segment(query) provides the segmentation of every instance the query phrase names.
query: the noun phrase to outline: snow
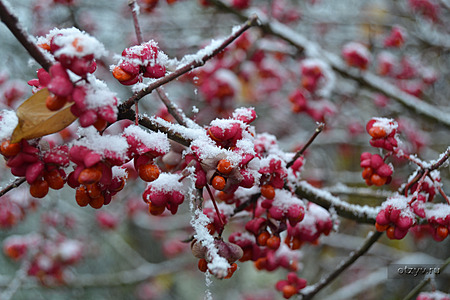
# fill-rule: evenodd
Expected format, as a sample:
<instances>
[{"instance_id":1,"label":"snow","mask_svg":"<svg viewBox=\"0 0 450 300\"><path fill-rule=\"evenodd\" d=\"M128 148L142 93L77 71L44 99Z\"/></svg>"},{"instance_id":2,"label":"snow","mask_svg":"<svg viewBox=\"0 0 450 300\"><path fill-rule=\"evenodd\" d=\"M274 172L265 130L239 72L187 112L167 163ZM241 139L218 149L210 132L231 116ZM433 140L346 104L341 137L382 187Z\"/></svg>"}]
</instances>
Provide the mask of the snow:
<instances>
[{"instance_id":1,"label":"snow","mask_svg":"<svg viewBox=\"0 0 450 300\"><path fill-rule=\"evenodd\" d=\"M371 58L371 54L366 46L360 43L356 42L350 42L346 44L343 47L342 51L350 53L353 52L357 53L358 55L367 59L368 60L372 59Z\"/></svg>"},{"instance_id":2,"label":"snow","mask_svg":"<svg viewBox=\"0 0 450 300\"><path fill-rule=\"evenodd\" d=\"M276 191L276 195L272 204L272 205L277 207L281 209L285 212L294 204L303 206L304 208L304 204L303 201L298 198L289 191L282 189Z\"/></svg>"},{"instance_id":3,"label":"snow","mask_svg":"<svg viewBox=\"0 0 450 300\"><path fill-rule=\"evenodd\" d=\"M131 136L135 139L139 141L149 148L154 149L161 153L168 153L170 150L170 143L165 133L159 132L152 132L145 130L139 126L131 125L124 130L124 135Z\"/></svg>"},{"instance_id":4,"label":"snow","mask_svg":"<svg viewBox=\"0 0 450 300\"><path fill-rule=\"evenodd\" d=\"M0 141L7 140L5 139L10 139L11 136L18 123L18 119L16 114L14 111L10 110L1 110L0 113Z\"/></svg>"},{"instance_id":5,"label":"snow","mask_svg":"<svg viewBox=\"0 0 450 300\"><path fill-rule=\"evenodd\" d=\"M385 130L386 134L389 135L393 130L397 130L398 126L397 122L393 119L383 118L376 117L378 118L373 118L376 122L372 125L375 127L379 127Z\"/></svg>"},{"instance_id":6,"label":"snow","mask_svg":"<svg viewBox=\"0 0 450 300\"><path fill-rule=\"evenodd\" d=\"M181 68L192 63L193 62L198 62L203 63L204 61L203 60L205 56L209 56L210 55L217 49L222 45L225 40L225 38L224 38L216 40L212 39L209 45L200 50L196 53L195 54L185 55L179 63L179 68Z\"/></svg>"},{"instance_id":7,"label":"snow","mask_svg":"<svg viewBox=\"0 0 450 300\"><path fill-rule=\"evenodd\" d=\"M82 243L78 241L74 240L64 240L58 247L57 252L58 256L60 256L63 261L67 261L72 259L81 255L82 247Z\"/></svg>"},{"instance_id":8,"label":"snow","mask_svg":"<svg viewBox=\"0 0 450 300\"><path fill-rule=\"evenodd\" d=\"M77 133L81 138L73 143L75 145L84 146L104 156L106 151L112 152L119 156L120 158L125 159L128 148L128 144L125 138L121 136L111 135L100 135L96 129L92 126L87 128L80 128Z\"/></svg>"},{"instance_id":9,"label":"snow","mask_svg":"<svg viewBox=\"0 0 450 300\"><path fill-rule=\"evenodd\" d=\"M317 58L307 58L301 61L301 68L305 67L306 68L311 68L318 67L321 71L323 75L323 78L319 79L320 81L318 92L318 95L324 97L329 97L334 87L336 79L335 76L328 63L321 59Z\"/></svg>"},{"instance_id":10,"label":"snow","mask_svg":"<svg viewBox=\"0 0 450 300\"><path fill-rule=\"evenodd\" d=\"M411 207L408 203L411 201L413 196L409 196L407 197L400 195L394 195L394 196L387 198L385 202L381 205L381 209L385 209L386 207L390 206L393 208L401 210L400 216L409 217L414 220L415 220L415 215L412 210Z\"/></svg>"},{"instance_id":11,"label":"snow","mask_svg":"<svg viewBox=\"0 0 450 300\"><path fill-rule=\"evenodd\" d=\"M85 98L87 109L94 109L103 107L108 106L112 108L117 115L117 102L116 93L110 91L106 83L102 81L95 78L96 77L88 73L89 84L85 84L86 92L86 96Z\"/></svg>"},{"instance_id":12,"label":"snow","mask_svg":"<svg viewBox=\"0 0 450 300\"><path fill-rule=\"evenodd\" d=\"M426 214L426 218L428 219L434 217L432 218L439 219L443 219L447 218L450 214L450 205L443 203L436 203L430 208L425 210Z\"/></svg>"},{"instance_id":13,"label":"snow","mask_svg":"<svg viewBox=\"0 0 450 300\"><path fill-rule=\"evenodd\" d=\"M362 206L348 203L344 201L333 195L327 191L316 188L304 181L298 183L298 187L306 191L315 195L315 196L324 200L336 209L336 211L342 210L351 212L356 216L369 218L374 220L379 212L380 207L370 207L366 205ZM305 217L308 215L306 213Z\"/></svg>"},{"instance_id":14,"label":"snow","mask_svg":"<svg viewBox=\"0 0 450 300\"><path fill-rule=\"evenodd\" d=\"M162 172L157 179L147 184L150 186L153 191L161 191L165 192L180 191L183 189L183 183L178 180L183 176L180 174L174 174Z\"/></svg>"},{"instance_id":15,"label":"snow","mask_svg":"<svg viewBox=\"0 0 450 300\"><path fill-rule=\"evenodd\" d=\"M107 55L108 53L102 43L101 43L95 38L91 36L83 31L81 31L74 27L70 28L60 29L57 28L53 29L44 37L40 37L36 40L38 44L44 43L48 43L53 37L53 43L62 47L53 54L58 57L64 54L71 57L77 57L81 58L87 55L93 54L95 58L99 59L100 58Z\"/></svg>"}]
</instances>

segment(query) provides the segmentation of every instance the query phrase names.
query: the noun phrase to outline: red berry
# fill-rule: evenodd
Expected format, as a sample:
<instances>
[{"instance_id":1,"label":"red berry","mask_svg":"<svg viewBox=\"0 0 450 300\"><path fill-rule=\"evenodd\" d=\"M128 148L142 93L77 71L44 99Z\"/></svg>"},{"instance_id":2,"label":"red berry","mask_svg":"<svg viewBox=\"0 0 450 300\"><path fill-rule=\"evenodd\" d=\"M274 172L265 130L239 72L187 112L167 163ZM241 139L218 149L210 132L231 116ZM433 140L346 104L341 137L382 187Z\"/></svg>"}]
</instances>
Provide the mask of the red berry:
<instances>
[{"instance_id":1,"label":"red berry","mask_svg":"<svg viewBox=\"0 0 450 300\"><path fill-rule=\"evenodd\" d=\"M78 178L78 182L86 185L95 183L99 181L101 181L100 180L102 176L102 171L98 168L93 167L91 168L87 168L83 170L80 174Z\"/></svg>"},{"instance_id":2,"label":"red berry","mask_svg":"<svg viewBox=\"0 0 450 300\"><path fill-rule=\"evenodd\" d=\"M99 183L96 183L92 184L86 185L87 192L90 198L93 199L97 198L101 196L101 190L98 184Z\"/></svg>"},{"instance_id":3,"label":"red berry","mask_svg":"<svg viewBox=\"0 0 450 300\"><path fill-rule=\"evenodd\" d=\"M377 186L381 186L385 184L387 180L387 178L385 177L381 177L381 176L377 174L373 174L370 178L371 183Z\"/></svg>"},{"instance_id":4,"label":"red berry","mask_svg":"<svg viewBox=\"0 0 450 300\"><path fill-rule=\"evenodd\" d=\"M82 207L87 206L91 200L91 199L88 194L86 187L82 185L83 186L78 187L76 190L75 198L78 205Z\"/></svg>"},{"instance_id":5,"label":"red berry","mask_svg":"<svg viewBox=\"0 0 450 300\"><path fill-rule=\"evenodd\" d=\"M258 235L257 240L258 245L262 246L266 246L267 242L270 237L270 234L266 231L264 231Z\"/></svg>"},{"instance_id":6,"label":"red berry","mask_svg":"<svg viewBox=\"0 0 450 300\"><path fill-rule=\"evenodd\" d=\"M436 229L436 235L443 240L444 239L448 236L449 232L448 228L444 226L438 226Z\"/></svg>"},{"instance_id":7,"label":"red berry","mask_svg":"<svg viewBox=\"0 0 450 300\"><path fill-rule=\"evenodd\" d=\"M217 175L212 179L212 183L211 183L213 187L217 190L222 190L224 189L226 184L226 179L225 181L224 177Z\"/></svg>"},{"instance_id":8,"label":"red berry","mask_svg":"<svg viewBox=\"0 0 450 300\"><path fill-rule=\"evenodd\" d=\"M207 265L207 261L204 259L200 259L198 262L198 269L202 272L206 272L208 268Z\"/></svg>"},{"instance_id":9,"label":"red berry","mask_svg":"<svg viewBox=\"0 0 450 300\"><path fill-rule=\"evenodd\" d=\"M150 201L149 206L149 213L152 215L156 216L160 215L164 212L165 208L165 206L157 206L153 205Z\"/></svg>"},{"instance_id":10,"label":"red berry","mask_svg":"<svg viewBox=\"0 0 450 300\"><path fill-rule=\"evenodd\" d=\"M389 226L386 231L387 237L390 239L395 239L395 227L393 226Z\"/></svg>"},{"instance_id":11,"label":"red berry","mask_svg":"<svg viewBox=\"0 0 450 300\"><path fill-rule=\"evenodd\" d=\"M108 123L106 120L99 118L98 118L96 122L92 125L100 132L102 132L106 127Z\"/></svg>"},{"instance_id":12,"label":"red berry","mask_svg":"<svg viewBox=\"0 0 450 300\"><path fill-rule=\"evenodd\" d=\"M376 230L380 232L383 232L387 230L389 226L390 225L380 225L379 223L375 223Z\"/></svg>"},{"instance_id":13,"label":"red berry","mask_svg":"<svg viewBox=\"0 0 450 300\"><path fill-rule=\"evenodd\" d=\"M2 143L0 149L1 154L5 156L14 156L18 154L20 152L21 148L19 143L11 143L9 142L11 141L7 140L3 142Z\"/></svg>"},{"instance_id":14,"label":"red berry","mask_svg":"<svg viewBox=\"0 0 450 300\"><path fill-rule=\"evenodd\" d=\"M135 76L133 75L128 73L122 69L118 66L116 66L113 71L112 73L114 77L115 78L120 81L126 81L130 80Z\"/></svg>"},{"instance_id":15,"label":"red berry","mask_svg":"<svg viewBox=\"0 0 450 300\"><path fill-rule=\"evenodd\" d=\"M150 182L155 180L159 177L160 173L160 171L158 167L152 163L148 163L150 164L145 164L138 167L138 173L141 179L147 182Z\"/></svg>"},{"instance_id":16,"label":"red berry","mask_svg":"<svg viewBox=\"0 0 450 300\"><path fill-rule=\"evenodd\" d=\"M386 133L384 129L383 128L374 126L369 129L369 135L373 137L375 139L383 138L386 137Z\"/></svg>"},{"instance_id":17,"label":"red berry","mask_svg":"<svg viewBox=\"0 0 450 300\"><path fill-rule=\"evenodd\" d=\"M45 172L44 173L44 178L47 182L50 188L57 190L62 188L64 186L65 182L64 178L62 177L60 173L57 169L53 169L53 170Z\"/></svg>"},{"instance_id":18,"label":"red berry","mask_svg":"<svg viewBox=\"0 0 450 300\"><path fill-rule=\"evenodd\" d=\"M272 249L275 250L279 248L281 241L279 237L277 236L271 236L267 241L266 246L267 244L267 247Z\"/></svg>"},{"instance_id":19,"label":"red berry","mask_svg":"<svg viewBox=\"0 0 450 300\"><path fill-rule=\"evenodd\" d=\"M231 164L228 160L224 159L223 159L221 160L220 160L217 166L217 170L221 173L227 175L225 174L229 174L232 170L233 169Z\"/></svg>"},{"instance_id":20,"label":"red berry","mask_svg":"<svg viewBox=\"0 0 450 300\"><path fill-rule=\"evenodd\" d=\"M230 267L227 270L227 276L224 277L224 279L228 279L231 278L234 273L237 269L237 265L236 263L232 263Z\"/></svg>"},{"instance_id":21,"label":"red berry","mask_svg":"<svg viewBox=\"0 0 450 300\"><path fill-rule=\"evenodd\" d=\"M101 208L104 204L104 197L105 196L101 195L98 197L90 200L89 205L93 208L97 209Z\"/></svg>"},{"instance_id":22,"label":"red berry","mask_svg":"<svg viewBox=\"0 0 450 300\"><path fill-rule=\"evenodd\" d=\"M282 289L283 297L286 299L288 299L294 295L298 293L297 292L296 288L292 285L285 285Z\"/></svg>"},{"instance_id":23,"label":"red berry","mask_svg":"<svg viewBox=\"0 0 450 300\"><path fill-rule=\"evenodd\" d=\"M262 196L263 196L268 199L274 199L275 195L275 190L273 186L268 184L261 186L261 192Z\"/></svg>"},{"instance_id":24,"label":"red berry","mask_svg":"<svg viewBox=\"0 0 450 300\"><path fill-rule=\"evenodd\" d=\"M30 185L30 193L33 197L38 198L42 198L46 196L49 190L49 186L47 182L46 181L42 179L38 179Z\"/></svg>"},{"instance_id":25,"label":"red berry","mask_svg":"<svg viewBox=\"0 0 450 300\"><path fill-rule=\"evenodd\" d=\"M67 97L61 97L54 95L49 95L46 99L46 104L47 108L51 111L56 111L61 109L67 102Z\"/></svg>"}]
</instances>

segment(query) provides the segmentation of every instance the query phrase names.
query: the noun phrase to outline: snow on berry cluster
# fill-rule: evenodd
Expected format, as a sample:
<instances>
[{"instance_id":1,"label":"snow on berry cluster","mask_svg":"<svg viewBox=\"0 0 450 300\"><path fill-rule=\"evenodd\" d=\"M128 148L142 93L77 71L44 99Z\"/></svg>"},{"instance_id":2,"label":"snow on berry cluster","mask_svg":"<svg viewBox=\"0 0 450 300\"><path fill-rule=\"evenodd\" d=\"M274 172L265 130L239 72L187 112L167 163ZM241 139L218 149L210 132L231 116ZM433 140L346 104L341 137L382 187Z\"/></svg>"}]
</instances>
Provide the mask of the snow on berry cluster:
<instances>
[{"instance_id":1,"label":"snow on berry cluster","mask_svg":"<svg viewBox=\"0 0 450 300\"><path fill-rule=\"evenodd\" d=\"M68 268L76 263L82 258L83 248L82 242L59 235L49 237L45 237L38 234L31 234L27 235L14 235L9 237L3 241L3 250L4 254L14 260L30 259L30 264L27 269L27 275L36 277L42 284L47 285L64 284L69 273Z\"/></svg>"},{"instance_id":2,"label":"snow on berry cluster","mask_svg":"<svg viewBox=\"0 0 450 300\"><path fill-rule=\"evenodd\" d=\"M56 61L50 68L48 72L42 68L37 71L37 79L30 80L28 84L35 87L35 91L46 87L51 93L46 100L46 107L52 111L58 111L68 103L74 103L70 108L73 115L79 117L80 125L86 127L93 125L99 130L103 130L107 124L115 122L117 118L117 107L118 101L114 93L109 90L105 83L95 78L92 74L97 68L95 60L101 57L107 53L102 44L89 35L74 28L68 29L54 29L45 37L40 37L37 42L40 47L47 51L48 55Z\"/></svg>"},{"instance_id":3,"label":"snow on berry cluster","mask_svg":"<svg viewBox=\"0 0 450 300\"><path fill-rule=\"evenodd\" d=\"M161 51L160 51L156 42L152 40L142 44L124 49L117 65L112 65L111 67L113 76L123 85L132 85L142 81L143 77L150 78L159 78L164 76L166 72L165 64L167 63L167 56Z\"/></svg>"},{"instance_id":4,"label":"snow on berry cluster","mask_svg":"<svg viewBox=\"0 0 450 300\"><path fill-rule=\"evenodd\" d=\"M367 152L362 153L360 157L360 165L363 169L362 176L368 186L372 185L381 186L385 184L389 184L392 180L393 168L392 164L386 164L385 161L392 153L402 153L398 147L399 143L397 133L398 124L394 120L385 118L373 118L367 123L366 128L367 131L372 138L370 141L371 146L391 151L384 158L380 155Z\"/></svg>"},{"instance_id":5,"label":"snow on berry cluster","mask_svg":"<svg viewBox=\"0 0 450 300\"><path fill-rule=\"evenodd\" d=\"M335 77L328 64L320 59L315 59L309 58L301 61L300 65L301 77L301 81L299 87L289 94L289 100L292 104L291 108L294 113L299 113L303 112L307 114L317 121L324 121L325 117L334 114L335 108L333 104L326 99L330 94L334 87Z\"/></svg>"},{"instance_id":6,"label":"snow on berry cluster","mask_svg":"<svg viewBox=\"0 0 450 300\"><path fill-rule=\"evenodd\" d=\"M450 300L450 294L445 293L440 291L435 291L431 292L422 292L417 296L416 300Z\"/></svg>"},{"instance_id":7,"label":"snow on berry cluster","mask_svg":"<svg viewBox=\"0 0 450 300\"><path fill-rule=\"evenodd\" d=\"M68 153L68 147L65 145L59 146L51 145L45 142L39 143L35 140L30 141L22 140L18 143L12 143L8 140L4 140L1 145L0 152L4 157L6 161L6 165L11 168L11 172L14 176L25 177L30 186L30 193L33 197L42 198L47 195L49 188L57 190L63 187L66 181L66 174L64 170L69 164Z\"/></svg>"},{"instance_id":8,"label":"snow on berry cluster","mask_svg":"<svg viewBox=\"0 0 450 300\"><path fill-rule=\"evenodd\" d=\"M367 70L371 61L372 56L367 47L361 43L355 42L349 42L343 46L342 51L342 55L345 61L349 66L357 68L361 70Z\"/></svg>"},{"instance_id":9,"label":"snow on berry cluster","mask_svg":"<svg viewBox=\"0 0 450 300\"><path fill-rule=\"evenodd\" d=\"M382 205L381 209L376 218L376 227L378 231L386 231L388 238L393 239L401 239L405 237L411 227L415 224L416 220L412 209L409 204L410 198L402 196L393 196L395 197L388 198Z\"/></svg>"}]
</instances>

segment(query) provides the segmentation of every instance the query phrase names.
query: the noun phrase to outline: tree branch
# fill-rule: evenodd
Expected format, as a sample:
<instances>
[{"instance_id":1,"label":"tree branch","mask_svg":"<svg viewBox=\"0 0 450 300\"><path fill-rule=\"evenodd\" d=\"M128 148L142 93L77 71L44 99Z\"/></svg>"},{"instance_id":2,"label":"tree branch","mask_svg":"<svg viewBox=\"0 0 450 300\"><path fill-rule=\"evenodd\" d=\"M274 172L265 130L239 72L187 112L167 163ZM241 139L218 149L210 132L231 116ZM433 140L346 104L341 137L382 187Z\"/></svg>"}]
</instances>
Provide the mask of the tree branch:
<instances>
[{"instance_id":1,"label":"tree branch","mask_svg":"<svg viewBox=\"0 0 450 300\"><path fill-rule=\"evenodd\" d=\"M51 68L52 63L43 53L40 49L34 42L28 33L22 27L18 19L1 0L0 1L0 19L8 28L16 38L23 46L34 59L47 71Z\"/></svg>"},{"instance_id":2,"label":"tree branch","mask_svg":"<svg viewBox=\"0 0 450 300\"><path fill-rule=\"evenodd\" d=\"M26 181L25 177L21 177L23 178L18 178L16 179L6 187L1 190L0 193L0 197L4 195L11 190L18 187L19 186Z\"/></svg>"},{"instance_id":3,"label":"tree branch","mask_svg":"<svg viewBox=\"0 0 450 300\"><path fill-rule=\"evenodd\" d=\"M357 221L359 223L371 224L375 224L375 218L378 213L379 209L378 207L370 207L366 205L362 206L348 203L342 200L326 191L316 188L304 181L303 181L298 184L295 192L297 196L298 196L316 204L328 210L332 207L334 208L339 216L349 219Z\"/></svg>"},{"instance_id":4,"label":"tree branch","mask_svg":"<svg viewBox=\"0 0 450 300\"><path fill-rule=\"evenodd\" d=\"M334 271L322 278L319 282L305 290L300 294L302 300L312 299L316 294L330 283L340 275L344 271L350 266L360 257L366 253L377 241L384 233L376 231L374 232L370 232L368 237L365 241L356 251L352 252L350 256L344 261L337 266Z\"/></svg>"}]
</instances>

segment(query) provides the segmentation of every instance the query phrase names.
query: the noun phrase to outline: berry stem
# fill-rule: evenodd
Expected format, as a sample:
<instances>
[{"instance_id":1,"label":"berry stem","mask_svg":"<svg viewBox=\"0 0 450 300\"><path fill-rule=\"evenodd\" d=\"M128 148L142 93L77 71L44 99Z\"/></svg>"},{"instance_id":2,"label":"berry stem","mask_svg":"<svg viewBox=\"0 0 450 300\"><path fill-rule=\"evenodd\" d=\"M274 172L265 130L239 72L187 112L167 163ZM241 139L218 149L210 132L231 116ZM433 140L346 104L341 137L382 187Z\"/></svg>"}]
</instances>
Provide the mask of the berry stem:
<instances>
[{"instance_id":1,"label":"berry stem","mask_svg":"<svg viewBox=\"0 0 450 300\"><path fill-rule=\"evenodd\" d=\"M186 121L185 122L186 117L176 105L169 99L167 95L161 87L156 89L157 92L161 100L164 104L166 107L168 111L175 119L180 125L187 126Z\"/></svg>"},{"instance_id":2,"label":"berry stem","mask_svg":"<svg viewBox=\"0 0 450 300\"><path fill-rule=\"evenodd\" d=\"M223 231L224 227L224 222L222 219L219 208L218 207L212 192L211 191L210 187L207 184L206 187L208 193L210 197L214 207L221 226L219 233L218 231L218 235L220 238Z\"/></svg>"},{"instance_id":3,"label":"berry stem","mask_svg":"<svg viewBox=\"0 0 450 300\"><path fill-rule=\"evenodd\" d=\"M51 66L52 66L52 62L47 58L36 44L31 39L29 34L25 31L24 27L20 24L18 18L12 13L10 11L6 5L0 0L0 19L8 28L15 37L24 47L33 58L48 72Z\"/></svg>"},{"instance_id":4,"label":"berry stem","mask_svg":"<svg viewBox=\"0 0 450 300\"><path fill-rule=\"evenodd\" d=\"M136 11L140 8L139 7L135 0L129 0L128 2L128 6L129 6L131 11L134 25L136 35L138 44L142 44L143 42L143 40L141 28L139 24L137 13Z\"/></svg>"},{"instance_id":5,"label":"berry stem","mask_svg":"<svg viewBox=\"0 0 450 300\"><path fill-rule=\"evenodd\" d=\"M325 123L318 123L318 124L313 135L312 135L304 146L297 152L293 158L286 166L287 168L291 167L294 163L306 150L312 143L319 134L321 133L325 126Z\"/></svg>"},{"instance_id":6,"label":"berry stem","mask_svg":"<svg viewBox=\"0 0 450 300\"><path fill-rule=\"evenodd\" d=\"M4 188L0 191L0 197L4 195L11 190L18 187L23 183L26 181L25 177L21 178L18 178L15 180L10 184Z\"/></svg>"}]
</instances>

